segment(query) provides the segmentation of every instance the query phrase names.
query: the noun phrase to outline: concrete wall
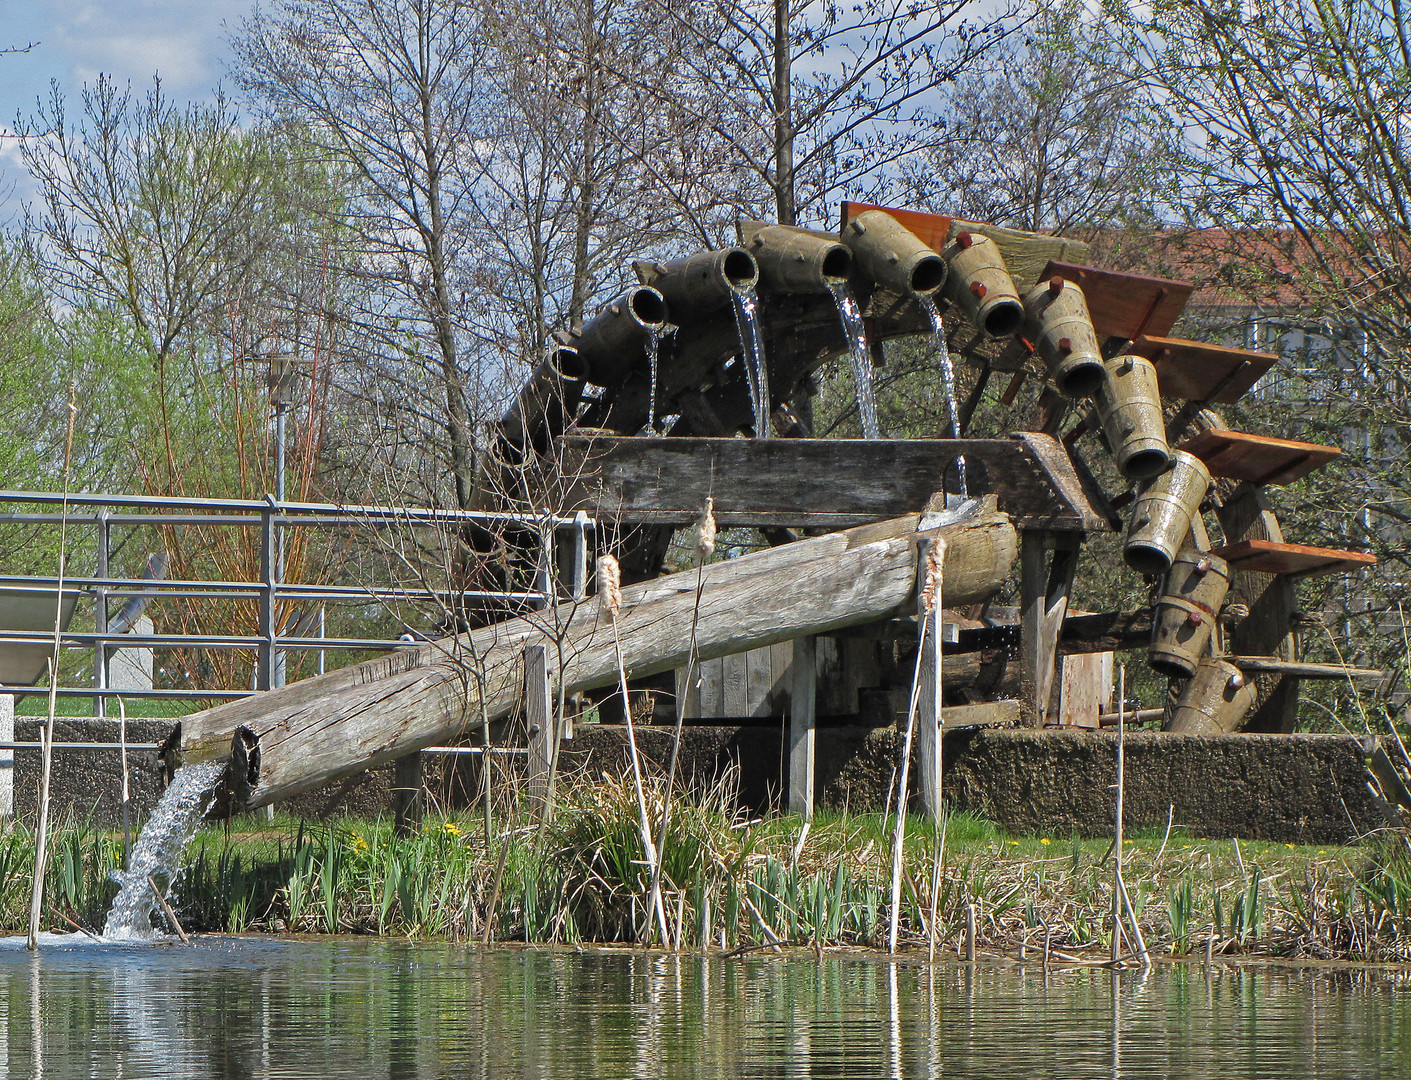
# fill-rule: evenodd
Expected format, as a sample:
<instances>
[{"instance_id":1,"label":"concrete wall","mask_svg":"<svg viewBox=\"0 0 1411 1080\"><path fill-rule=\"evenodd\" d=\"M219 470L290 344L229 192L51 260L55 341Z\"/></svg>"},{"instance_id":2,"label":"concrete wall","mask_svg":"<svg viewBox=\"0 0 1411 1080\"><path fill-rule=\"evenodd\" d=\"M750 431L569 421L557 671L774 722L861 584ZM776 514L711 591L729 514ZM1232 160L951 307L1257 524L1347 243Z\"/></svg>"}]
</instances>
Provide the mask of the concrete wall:
<instances>
[{"instance_id":1,"label":"concrete wall","mask_svg":"<svg viewBox=\"0 0 1411 1080\"><path fill-rule=\"evenodd\" d=\"M1358 740L1336 735L1238 735L1207 737L1142 732L1127 736L1126 827L1165 826L1169 813L1193 835L1311 843L1348 843L1383 824L1367 792L1365 760ZM979 814L1013 833L1111 835L1116 738L1113 733L1072 730L975 730L946 736L943 786L948 805ZM835 727L817 731L816 782L820 805L861 810L879 809L893 789L903 742L892 728ZM733 761L741 765L741 800L758 811L767 808L780 795L784 773L782 731L778 728L687 728L680 768L687 779L708 780ZM589 777L626 765L622 728L581 726L573 745L560 756L565 768ZM645 755L665 762L670 736L665 730L640 731L638 744Z\"/></svg>"},{"instance_id":2,"label":"concrete wall","mask_svg":"<svg viewBox=\"0 0 1411 1080\"><path fill-rule=\"evenodd\" d=\"M1238 735L1214 737L1140 733L1127 736L1127 828L1164 826L1172 806L1176 823L1195 835L1309 843L1347 843L1383 824L1366 790L1364 756L1357 740L1333 735ZM949 805L979 814L1016 833L1110 835L1112 824L1116 736L1110 733L1085 731L976 730L950 733L945 740L944 790ZM702 726L685 728L678 774L684 784L710 782L732 764L740 767L740 801L758 812L782 802L785 769L782 728L774 727ZM859 810L880 809L893 789L902 737L892 728L824 727L817 732L816 788L821 805ZM120 819L118 754L108 751L57 751L52 791L56 809L110 824ZM286 808L314 819L351 814L373 817L391 812L391 767L354 776L297 800ZM566 782L586 781L628 768L624 727L580 724L573 741L564 744L560 759ZM479 787L477 758L461 757L429 762L427 783L442 806L473 806ZM139 816L148 812L159 794L160 774L154 753L131 754L133 802ZM33 820L40 754L22 750L15 755L15 804L21 819ZM638 730L639 748L645 758L664 770L670 754L671 729L649 726ZM64 720L58 724L58 741L112 738L112 725ZM169 730L167 723L131 723L130 742L160 742ZM20 719L16 724L17 741L38 741L38 721Z\"/></svg>"}]
</instances>

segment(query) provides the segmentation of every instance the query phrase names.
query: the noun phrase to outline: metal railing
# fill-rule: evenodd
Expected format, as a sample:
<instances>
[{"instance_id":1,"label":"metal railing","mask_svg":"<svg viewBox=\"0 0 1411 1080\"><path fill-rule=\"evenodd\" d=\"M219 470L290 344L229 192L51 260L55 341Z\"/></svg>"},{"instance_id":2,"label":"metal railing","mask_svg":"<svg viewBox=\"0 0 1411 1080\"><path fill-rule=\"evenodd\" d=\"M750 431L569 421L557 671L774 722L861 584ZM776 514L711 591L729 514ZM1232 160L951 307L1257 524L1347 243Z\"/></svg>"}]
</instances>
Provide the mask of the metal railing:
<instances>
[{"instance_id":1,"label":"metal railing","mask_svg":"<svg viewBox=\"0 0 1411 1080\"><path fill-rule=\"evenodd\" d=\"M428 603L446 610L470 600L504 604L508 610L545 607L562 594L583 596L589 543L595 524L587 515L521 514L382 506L354 506L262 500L219 500L129 495L0 491L0 525L67 525L70 530L92 528L93 573L58 576L0 575L0 586L77 591L93 600L93 630L64 630L59 639L63 649L92 649L92 686L57 686L58 696L93 698L95 718L105 717L109 697L203 700L240 698L281 685L285 650L317 650L322 672L325 650L390 650L407 645L409 638L323 634L328 605ZM400 584L391 580L373 583L303 582L285 580L285 531L308 528L398 530L463 528L474 523L492 530L510 527L537 534L542 549L535 561L532 588L519 590L469 590ZM259 578L251 581L125 577L110 573L115 529L199 527L258 529ZM111 660L118 649L255 649L256 657L252 689L161 687L135 689L111 687ZM258 625L253 633L136 633L111 627L110 602L165 600L256 600ZM295 601L317 605L319 633L311 636L306 620L295 618L294 634L279 631L280 604ZM56 634L52 629L37 631L0 630L0 650L7 645L52 645ZM564 574L557 571L556 548L566 532L570 552ZM36 693L33 687L0 687L0 693Z\"/></svg>"}]
</instances>

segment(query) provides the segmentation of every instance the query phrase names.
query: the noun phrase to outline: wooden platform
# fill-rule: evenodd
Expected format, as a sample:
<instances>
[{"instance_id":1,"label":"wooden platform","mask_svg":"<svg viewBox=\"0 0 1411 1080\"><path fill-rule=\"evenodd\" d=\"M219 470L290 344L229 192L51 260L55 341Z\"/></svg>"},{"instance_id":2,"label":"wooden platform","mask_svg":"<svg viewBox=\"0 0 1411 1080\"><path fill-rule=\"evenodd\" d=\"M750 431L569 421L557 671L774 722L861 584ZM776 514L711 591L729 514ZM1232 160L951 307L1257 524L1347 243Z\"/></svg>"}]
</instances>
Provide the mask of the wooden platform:
<instances>
[{"instance_id":1,"label":"wooden platform","mask_svg":"<svg viewBox=\"0 0 1411 1080\"><path fill-rule=\"evenodd\" d=\"M1277 355L1144 333L1133 342L1131 351L1150 359L1156 368L1163 397L1226 404L1239 401L1279 359Z\"/></svg>"},{"instance_id":2,"label":"wooden platform","mask_svg":"<svg viewBox=\"0 0 1411 1080\"><path fill-rule=\"evenodd\" d=\"M1165 279L1092 268L1054 260L1050 262L1040 275L1040 279L1060 275L1080 286L1084 291L1091 320L1099 338L1137 339L1145 335L1163 335L1168 333L1182 312L1194 288L1192 284Z\"/></svg>"},{"instance_id":3,"label":"wooden platform","mask_svg":"<svg viewBox=\"0 0 1411 1080\"><path fill-rule=\"evenodd\" d=\"M965 456L971 495L993 494L1018 528L1067 532L1107 531L1107 523L1090 507L1067 455L1058 441L1038 433L1025 433L1008 440L867 440L597 437L567 436L560 440L562 474L575 480L563 497L568 513L581 508L601 518L625 522L681 526L694 522L707 495L713 497L718 525L841 528L918 512L936 491L955 490L956 459Z\"/></svg>"},{"instance_id":4,"label":"wooden platform","mask_svg":"<svg viewBox=\"0 0 1411 1080\"><path fill-rule=\"evenodd\" d=\"M1377 563L1376 556L1369 553L1325 548L1263 540L1247 540L1212 549L1212 553L1228 562L1232 570L1250 571L1299 577L1310 577L1362 569Z\"/></svg>"},{"instance_id":5,"label":"wooden platform","mask_svg":"<svg viewBox=\"0 0 1411 1080\"><path fill-rule=\"evenodd\" d=\"M1215 429L1205 431L1182 444L1178 448L1196 456L1206 464L1213 476L1242 480L1257 485L1292 483L1340 456L1342 451L1335 447L1256 435L1230 430Z\"/></svg>"}]
</instances>

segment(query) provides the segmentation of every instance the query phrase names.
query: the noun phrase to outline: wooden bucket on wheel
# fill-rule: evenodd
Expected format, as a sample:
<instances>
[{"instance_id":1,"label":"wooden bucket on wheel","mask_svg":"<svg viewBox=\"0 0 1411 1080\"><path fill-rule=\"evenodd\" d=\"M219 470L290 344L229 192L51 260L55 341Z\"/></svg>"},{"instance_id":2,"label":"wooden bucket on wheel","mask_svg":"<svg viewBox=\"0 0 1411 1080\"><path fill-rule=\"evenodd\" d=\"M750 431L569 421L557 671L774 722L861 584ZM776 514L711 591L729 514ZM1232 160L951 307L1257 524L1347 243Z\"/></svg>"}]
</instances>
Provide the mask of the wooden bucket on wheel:
<instances>
[{"instance_id":1,"label":"wooden bucket on wheel","mask_svg":"<svg viewBox=\"0 0 1411 1080\"><path fill-rule=\"evenodd\" d=\"M1133 355L1123 355L1104 362L1104 377L1098 385L1095 401L1099 421L1120 473L1129 480L1142 480L1156 475L1166 468L1170 457L1155 366L1147 358Z\"/></svg>"},{"instance_id":2,"label":"wooden bucket on wheel","mask_svg":"<svg viewBox=\"0 0 1411 1080\"><path fill-rule=\"evenodd\" d=\"M1163 594L1156 607L1153 620L1153 639L1148 651L1150 666L1159 673L1174 677L1192 677L1208 648L1216 618L1229 587L1229 571L1227 563L1218 557L1186 547L1177 554L1167 578Z\"/></svg>"},{"instance_id":3,"label":"wooden bucket on wheel","mask_svg":"<svg viewBox=\"0 0 1411 1080\"><path fill-rule=\"evenodd\" d=\"M1206 657L1199 664L1194 675L1181 694L1165 730L1178 733L1197 734L1220 734L1238 731L1256 703L1256 689L1234 665L1224 660Z\"/></svg>"},{"instance_id":4,"label":"wooden bucket on wheel","mask_svg":"<svg viewBox=\"0 0 1411 1080\"><path fill-rule=\"evenodd\" d=\"M1209 471L1200 459L1184 451L1175 450L1166 470L1151 480L1135 500L1124 549L1124 560L1135 570L1145 575L1155 576L1169 572L1177 553L1184 544L1194 518L1209 489L1211 479Z\"/></svg>"},{"instance_id":5,"label":"wooden bucket on wheel","mask_svg":"<svg viewBox=\"0 0 1411 1080\"><path fill-rule=\"evenodd\" d=\"M1056 275L1030 289L1023 298L1026 319L1037 350L1060 392L1071 398L1084 398L1097 393L1105 377L1099 344L1090 317L1084 293L1079 286Z\"/></svg>"}]
</instances>

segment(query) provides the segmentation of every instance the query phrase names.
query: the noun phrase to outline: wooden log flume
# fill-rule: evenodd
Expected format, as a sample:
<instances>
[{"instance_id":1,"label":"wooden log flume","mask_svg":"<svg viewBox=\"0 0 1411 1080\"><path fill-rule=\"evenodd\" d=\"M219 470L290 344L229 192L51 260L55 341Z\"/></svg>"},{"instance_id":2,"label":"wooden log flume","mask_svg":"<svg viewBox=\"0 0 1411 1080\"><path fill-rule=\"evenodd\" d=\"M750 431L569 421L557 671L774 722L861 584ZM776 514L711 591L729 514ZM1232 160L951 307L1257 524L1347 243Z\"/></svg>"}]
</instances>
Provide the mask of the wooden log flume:
<instances>
[{"instance_id":1,"label":"wooden log flume","mask_svg":"<svg viewBox=\"0 0 1411 1080\"><path fill-rule=\"evenodd\" d=\"M523 699L525 646L545 645L550 659L551 679L569 694L610 684L617 678L613 625L592 600L564 604L210 709L184 718L162 752L167 765L231 758L231 794L235 802L252 808L289 798L329 782L463 735L486 714L491 721L509 716ZM919 538L945 536L947 601L961 606L986 600L1002 585L1018 552L1018 536L1008 518L987 501L941 515L910 515L802 541L704 567L698 614L695 569L624 588L616 629L629 678L645 676L685 665L694 625L699 657L707 659L912 612L914 608Z\"/></svg>"}]
</instances>

